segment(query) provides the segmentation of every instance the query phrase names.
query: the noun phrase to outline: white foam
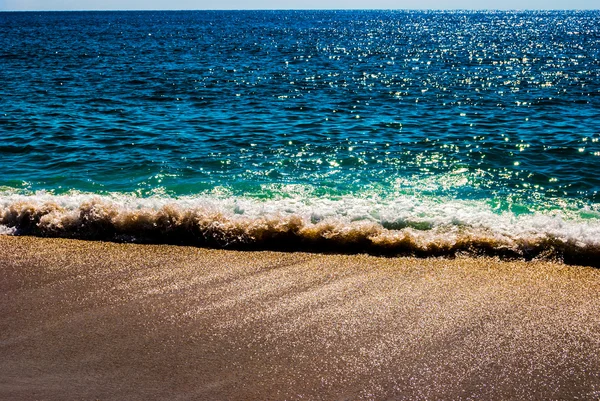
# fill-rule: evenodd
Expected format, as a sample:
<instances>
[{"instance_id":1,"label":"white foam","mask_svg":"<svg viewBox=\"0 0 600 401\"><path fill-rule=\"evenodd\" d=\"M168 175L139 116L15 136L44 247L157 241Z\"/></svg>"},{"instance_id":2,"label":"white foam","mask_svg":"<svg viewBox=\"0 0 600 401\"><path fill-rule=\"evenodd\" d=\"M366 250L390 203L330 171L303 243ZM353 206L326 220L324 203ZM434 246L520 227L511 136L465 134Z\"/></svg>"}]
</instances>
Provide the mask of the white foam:
<instances>
[{"instance_id":1,"label":"white foam","mask_svg":"<svg viewBox=\"0 0 600 401\"><path fill-rule=\"evenodd\" d=\"M4 225L0 225L0 235L14 235L16 231L16 228L14 227L9 227Z\"/></svg>"},{"instance_id":2,"label":"white foam","mask_svg":"<svg viewBox=\"0 0 600 401\"><path fill-rule=\"evenodd\" d=\"M332 197L315 197L308 191L293 188L282 196L266 200L234 196L225 192L173 198L162 195L144 198L135 195L114 193L102 196L77 192L61 195L44 192L26 194L4 191L0 196L0 233L13 234L22 230L62 236L86 236L85 230L92 224L110 227L112 231L134 238L140 230L147 234L155 231L161 235L184 226L198 235L223 239L220 243L267 241L283 233L299 238L303 241L365 241L374 246L383 247L403 247L407 240L416 251L425 252L429 249L467 249L471 246L498 249L511 249L518 254L534 248L539 254L544 246L600 250L600 215L597 205L586 205L584 219L576 207L570 206L562 210L541 211L518 215L508 211L498 213L488 202L480 201L433 198L400 194L381 196L376 193L363 193L356 196Z\"/></svg>"}]
</instances>

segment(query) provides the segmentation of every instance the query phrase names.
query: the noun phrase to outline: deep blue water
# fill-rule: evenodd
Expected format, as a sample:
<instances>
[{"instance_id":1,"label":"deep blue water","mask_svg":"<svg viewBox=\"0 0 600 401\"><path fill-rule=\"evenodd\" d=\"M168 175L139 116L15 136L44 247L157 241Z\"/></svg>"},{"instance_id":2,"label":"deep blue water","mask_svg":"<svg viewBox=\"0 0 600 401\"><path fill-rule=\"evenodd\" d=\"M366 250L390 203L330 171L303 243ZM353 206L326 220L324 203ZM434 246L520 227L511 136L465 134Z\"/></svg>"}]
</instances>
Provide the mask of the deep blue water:
<instances>
[{"instance_id":1,"label":"deep blue water","mask_svg":"<svg viewBox=\"0 0 600 401\"><path fill-rule=\"evenodd\" d=\"M599 254L600 238L600 12L239 11L235 12L193 11L184 12L120 12L0 13L0 221L5 231L52 235L161 240L166 234L155 213L168 214L171 228L174 214L185 215L186 233L174 236L208 244L257 243L301 242L308 248L321 241L326 249L338 239L363 247L395 247L403 253L454 253L460 250L527 255ZM139 212L157 229L139 227ZM88 228L91 220L105 222L108 228ZM412 245L397 245L410 236Z\"/></svg>"}]
</instances>

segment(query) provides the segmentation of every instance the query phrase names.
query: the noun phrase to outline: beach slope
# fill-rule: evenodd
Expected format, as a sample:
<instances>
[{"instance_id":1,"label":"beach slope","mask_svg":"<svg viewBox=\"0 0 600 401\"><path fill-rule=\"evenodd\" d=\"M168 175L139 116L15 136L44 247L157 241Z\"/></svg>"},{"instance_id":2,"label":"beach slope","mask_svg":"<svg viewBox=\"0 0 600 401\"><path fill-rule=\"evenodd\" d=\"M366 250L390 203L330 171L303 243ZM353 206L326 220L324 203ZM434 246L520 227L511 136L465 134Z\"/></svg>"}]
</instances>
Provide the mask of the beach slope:
<instances>
[{"instance_id":1,"label":"beach slope","mask_svg":"<svg viewBox=\"0 0 600 401\"><path fill-rule=\"evenodd\" d=\"M600 269L535 262L503 262L492 259L424 259L266 252L241 252L170 246L138 245L0 235L0 399L89 400L284 399L600 399Z\"/></svg>"}]
</instances>

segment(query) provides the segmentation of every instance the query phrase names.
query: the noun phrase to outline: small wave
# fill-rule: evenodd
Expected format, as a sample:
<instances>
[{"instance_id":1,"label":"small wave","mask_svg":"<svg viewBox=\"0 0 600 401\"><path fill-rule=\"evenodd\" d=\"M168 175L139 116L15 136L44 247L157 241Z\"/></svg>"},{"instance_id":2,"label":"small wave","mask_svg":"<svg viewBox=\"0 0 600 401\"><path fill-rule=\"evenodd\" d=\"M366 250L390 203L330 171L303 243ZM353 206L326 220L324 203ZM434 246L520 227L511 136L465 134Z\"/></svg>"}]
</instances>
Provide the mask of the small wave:
<instances>
[{"instance_id":1,"label":"small wave","mask_svg":"<svg viewBox=\"0 0 600 401\"><path fill-rule=\"evenodd\" d=\"M485 202L450 200L444 202L434 199L400 196L393 199L382 199L362 197L345 197L333 199L304 196L267 200L230 196L207 195L177 198L160 197L144 198L120 194L102 196L87 194L53 195L46 192L33 195L8 194L0 197L0 234L28 235L131 242L180 244L233 249L262 249L420 256L490 255L506 258L560 260L568 263L600 266L600 218L573 218L561 212L535 213L518 215L508 212L496 213Z\"/></svg>"}]
</instances>

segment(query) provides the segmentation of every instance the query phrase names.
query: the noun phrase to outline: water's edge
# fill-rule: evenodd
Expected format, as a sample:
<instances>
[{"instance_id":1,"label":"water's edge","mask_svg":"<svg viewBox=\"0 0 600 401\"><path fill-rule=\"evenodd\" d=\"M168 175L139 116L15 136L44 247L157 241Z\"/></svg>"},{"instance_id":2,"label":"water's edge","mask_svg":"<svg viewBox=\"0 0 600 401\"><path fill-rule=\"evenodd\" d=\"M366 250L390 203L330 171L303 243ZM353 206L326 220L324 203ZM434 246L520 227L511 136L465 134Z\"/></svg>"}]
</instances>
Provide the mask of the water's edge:
<instances>
[{"instance_id":1,"label":"water's edge","mask_svg":"<svg viewBox=\"0 0 600 401\"><path fill-rule=\"evenodd\" d=\"M82 194L74 196L43 195L39 196L6 195L0 202L0 234L141 243L189 245L222 249L300 251L327 253L366 253L375 255L428 257L481 256L494 256L507 259L562 261L566 263L600 267L600 227L596 218L586 219L570 217L558 212L520 215L495 212L481 203L458 201L439 202L413 198L397 199L382 206L381 200L356 199L279 199L267 201L237 198L199 197L184 199L116 197Z\"/></svg>"}]
</instances>

